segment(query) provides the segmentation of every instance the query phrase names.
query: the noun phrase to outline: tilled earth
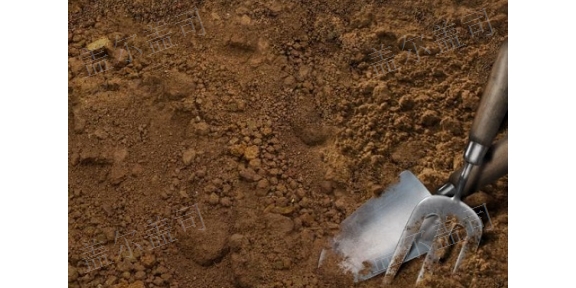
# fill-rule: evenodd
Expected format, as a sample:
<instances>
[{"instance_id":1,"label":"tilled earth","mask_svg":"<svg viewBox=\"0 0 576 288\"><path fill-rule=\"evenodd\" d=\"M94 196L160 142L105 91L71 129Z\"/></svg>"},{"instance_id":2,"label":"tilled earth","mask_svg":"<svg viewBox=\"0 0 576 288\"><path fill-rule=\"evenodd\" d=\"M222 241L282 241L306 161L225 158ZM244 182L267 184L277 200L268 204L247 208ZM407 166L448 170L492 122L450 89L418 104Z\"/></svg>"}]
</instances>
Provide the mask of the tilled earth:
<instances>
[{"instance_id":1,"label":"tilled earth","mask_svg":"<svg viewBox=\"0 0 576 288\"><path fill-rule=\"evenodd\" d=\"M500 44L507 38L507 1L289 1L269 0L225 1L69 1L69 223L69 287L353 287L351 279L333 267L317 267L319 254L339 228L339 223L374 194L397 181L400 171L410 170L433 192L461 165L468 132ZM494 229L485 232L479 249L454 276L449 273L450 259L422 284L432 287L507 287L507 176L465 200L472 207L486 202ZM423 258L406 263L390 287L412 287ZM386 49L389 62L377 71L375 55ZM360 283L357 287L382 287L382 276Z\"/></svg>"}]
</instances>

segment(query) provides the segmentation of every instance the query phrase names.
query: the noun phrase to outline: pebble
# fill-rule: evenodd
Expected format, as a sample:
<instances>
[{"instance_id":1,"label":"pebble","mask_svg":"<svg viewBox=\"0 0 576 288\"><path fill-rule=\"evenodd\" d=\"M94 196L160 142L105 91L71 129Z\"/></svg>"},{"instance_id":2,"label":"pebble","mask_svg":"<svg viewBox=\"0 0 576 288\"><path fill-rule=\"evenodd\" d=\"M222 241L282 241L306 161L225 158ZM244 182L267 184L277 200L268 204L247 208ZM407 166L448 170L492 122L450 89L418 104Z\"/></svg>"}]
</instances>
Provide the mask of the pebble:
<instances>
[{"instance_id":1,"label":"pebble","mask_svg":"<svg viewBox=\"0 0 576 288\"><path fill-rule=\"evenodd\" d=\"M134 276L136 280L142 280L146 278L146 273L143 271L137 271Z\"/></svg>"},{"instance_id":2,"label":"pebble","mask_svg":"<svg viewBox=\"0 0 576 288\"><path fill-rule=\"evenodd\" d=\"M312 225L314 221L314 219L310 214L306 213L305 213L299 217L301 221L304 226L308 226L308 227Z\"/></svg>"},{"instance_id":3,"label":"pebble","mask_svg":"<svg viewBox=\"0 0 576 288\"><path fill-rule=\"evenodd\" d=\"M193 149L188 149L182 153L182 160L185 165L187 166L191 164L196 156L196 151Z\"/></svg>"},{"instance_id":4,"label":"pebble","mask_svg":"<svg viewBox=\"0 0 576 288\"><path fill-rule=\"evenodd\" d=\"M209 198L209 203L212 205L214 205L218 204L220 200L218 195L216 193L212 193Z\"/></svg>"},{"instance_id":5,"label":"pebble","mask_svg":"<svg viewBox=\"0 0 576 288\"><path fill-rule=\"evenodd\" d=\"M291 219L287 217L282 215L269 213L264 216L265 221L267 230L274 234L285 235L293 231L294 227L294 223Z\"/></svg>"},{"instance_id":6,"label":"pebble","mask_svg":"<svg viewBox=\"0 0 576 288\"><path fill-rule=\"evenodd\" d=\"M196 233L192 235L186 234L178 237L178 241L175 242L179 249L179 253L183 256L192 260L198 264L204 266L209 266L214 265L216 260L222 258L228 250L228 245L227 243L229 238L227 226L212 225L209 221L206 225L207 229L202 233Z\"/></svg>"},{"instance_id":7,"label":"pebble","mask_svg":"<svg viewBox=\"0 0 576 288\"><path fill-rule=\"evenodd\" d=\"M155 277L153 281L154 284L158 286L160 286L164 283L164 279L163 279L160 277Z\"/></svg>"},{"instance_id":8,"label":"pebble","mask_svg":"<svg viewBox=\"0 0 576 288\"><path fill-rule=\"evenodd\" d=\"M345 212L345 207L346 201L345 203L344 199L340 198L341 199L337 199L334 204L336 208L344 212Z\"/></svg>"},{"instance_id":9,"label":"pebble","mask_svg":"<svg viewBox=\"0 0 576 288\"><path fill-rule=\"evenodd\" d=\"M420 120L421 124L426 127L431 127L439 123L440 121L440 119L437 112L428 110L423 113Z\"/></svg>"},{"instance_id":10,"label":"pebble","mask_svg":"<svg viewBox=\"0 0 576 288\"><path fill-rule=\"evenodd\" d=\"M327 194L331 194L333 190L333 187L331 181L322 181L320 184L320 188L322 192L322 193Z\"/></svg>"},{"instance_id":11,"label":"pebble","mask_svg":"<svg viewBox=\"0 0 576 288\"><path fill-rule=\"evenodd\" d=\"M121 165L114 165L111 170L108 177L111 184L114 185L118 185L123 182L126 178L127 172L125 167Z\"/></svg>"},{"instance_id":12,"label":"pebble","mask_svg":"<svg viewBox=\"0 0 576 288\"><path fill-rule=\"evenodd\" d=\"M232 190L232 186L228 184L224 184L222 187L222 192L226 195L230 196L230 194L229 192L233 191Z\"/></svg>"},{"instance_id":13,"label":"pebble","mask_svg":"<svg viewBox=\"0 0 576 288\"><path fill-rule=\"evenodd\" d=\"M259 153L259 149L258 146L253 145L248 147L247 147L244 152L244 157L248 160L252 160L258 157Z\"/></svg>"},{"instance_id":14,"label":"pebble","mask_svg":"<svg viewBox=\"0 0 576 288\"><path fill-rule=\"evenodd\" d=\"M221 202L222 206L226 207L230 207L232 204L231 199L228 197L224 197L220 199L220 204Z\"/></svg>"},{"instance_id":15,"label":"pebble","mask_svg":"<svg viewBox=\"0 0 576 288\"><path fill-rule=\"evenodd\" d=\"M253 182L258 181L263 177L259 175L253 170L254 169L248 168L240 171L239 174L241 178L249 182Z\"/></svg>"},{"instance_id":16,"label":"pebble","mask_svg":"<svg viewBox=\"0 0 576 288\"><path fill-rule=\"evenodd\" d=\"M236 233L231 236L229 240L229 245L233 252L234 251L239 251L244 245L245 241L247 241L247 240L243 235Z\"/></svg>"},{"instance_id":17,"label":"pebble","mask_svg":"<svg viewBox=\"0 0 576 288\"><path fill-rule=\"evenodd\" d=\"M204 136L208 134L210 130L210 126L206 123L205 122L193 123L194 122L194 118L191 122L192 126L192 130L194 134L202 136Z\"/></svg>"},{"instance_id":18,"label":"pebble","mask_svg":"<svg viewBox=\"0 0 576 288\"><path fill-rule=\"evenodd\" d=\"M264 178L260 180L257 185L257 188L260 189L264 190L268 188L269 186L269 181L265 178Z\"/></svg>"},{"instance_id":19,"label":"pebble","mask_svg":"<svg viewBox=\"0 0 576 288\"><path fill-rule=\"evenodd\" d=\"M254 168L252 169L257 169L261 167L261 160L259 159L251 159L249 163L249 167Z\"/></svg>"},{"instance_id":20,"label":"pebble","mask_svg":"<svg viewBox=\"0 0 576 288\"><path fill-rule=\"evenodd\" d=\"M143 265L148 268L149 268L153 267L156 263L156 259L154 255L150 254L146 254L142 256L140 260Z\"/></svg>"}]
</instances>

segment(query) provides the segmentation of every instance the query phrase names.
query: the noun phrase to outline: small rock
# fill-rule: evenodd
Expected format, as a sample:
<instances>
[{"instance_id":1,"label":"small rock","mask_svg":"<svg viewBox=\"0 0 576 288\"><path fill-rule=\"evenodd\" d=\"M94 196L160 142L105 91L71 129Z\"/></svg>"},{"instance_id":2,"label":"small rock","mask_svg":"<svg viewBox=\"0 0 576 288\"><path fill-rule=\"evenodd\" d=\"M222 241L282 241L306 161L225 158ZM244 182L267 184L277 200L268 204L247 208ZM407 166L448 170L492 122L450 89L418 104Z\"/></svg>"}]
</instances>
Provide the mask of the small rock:
<instances>
[{"instance_id":1,"label":"small rock","mask_svg":"<svg viewBox=\"0 0 576 288\"><path fill-rule=\"evenodd\" d=\"M135 263L134 265L134 269L137 271L145 271L146 268L141 264L139 263Z\"/></svg>"},{"instance_id":2,"label":"small rock","mask_svg":"<svg viewBox=\"0 0 576 288\"><path fill-rule=\"evenodd\" d=\"M247 240L243 235L239 234L235 234L231 236L229 240L229 245L232 250L236 252L242 249L243 246L247 244Z\"/></svg>"},{"instance_id":3,"label":"small rock","mask_svg":"<svg viewBox=\"0 0 576 288\"><path fill-rule=\"evenodd\" d=\"M145 267L150 268L154 266L156 262L155 256L151 254L146 254L142 256L140 260L141 262Z\"/></svg>"},{"instance_id":4,"label":"small rock","mask_svg":"<svg viewBox=\"0 0 576 288\"><path fill-rule=\"evenodd\" d=\"M336 208L340 210L341 211L345 212L345 206L346 202L341 198L337 200L336 200L334 204Z\"/></svg>"},{"instance_id":5,"label":"small rock","mask_svg":"<svg viewBox=\"0 0 576 288\"><path fill-rule=\"evenodd\" d=\"M407 94L403 96L399 99L400 108L405 111L407 110L411 110L414 106L415 103L412 95Z\"/></svg>"},{"instance_id":6,"label":"small rock","mask_svg":"<svg viewBox=\"0 0 576 288\"><path fill-rule=\"evenodd\" d=\"M168 269L167 268L163 266L159 266L158 268L154 270L153 274L156 275L164 274L164 273L168 272Z\"/></svg>"},{"instance_id":7,"label":"small rock","mask_svg":"<svg viewBox=\"0 0 576 288\"><path fill-rule=\"evenodd\" d=\"M268 172L270 175L275 176L281 174L281 173L280 169L274 168L270 169L269 168Z\"/></svg>"},{"instance_id":8,"label":"small rock","mask_svg":"<svg viewBox=\"0 0 576 288\"><path fill-rule=\"evenodd\" d=\"M195 172L195 176L199 178L199 179L203 179L206 175L206 169L204 168Z\"/></svg>"},{"instance_id":9,"label":"small rock","mask_svg":"<svg viewBox=\"0 0 576 288\"><path fill-rule=\"evenodd\" d=\"M240 144L236 144L231 146L230 145L229 151L231 155L238 157L242 156L244 154L244 150L245 150L244 146Z\"/></svg>"},{"instance_id":10,"label":"small rock","mask_svg":"<svg viewBox=\"0 0 576 288\"><path fill-rule=\"evenodd\" d=\"M252 169L256 169L260 168L261 164L261 160L259 159L251 159L249 163L249 167L254 168Z\"/></svg>"},{"instance_id":11,"label":"small rock","mask_svg":"<svg viewBox=\"0 0 576 288\"><path fill-rule=\"evenodd\" d=\"M125 160L128 155L128 150L126 147L122 147L115 150L114 151L114 160L117 164Z\"/></svg>"},{"instance_id":12,"label":"small rock","mask_svg":"<svg viewBox=\"0 0 576 288\"><path fill-rule=\"evenodd\" d=\"M136 280L142 280L146 278L146 273L143 271L137 271L134 276Z\"/></svg>"},{"instance_id":13,"label":"small rock","mask_svg":"<svg viewBox=\"0 0 576 288\"><path fill-rule=\"evenodd\" d=\"M438 116L437 112L428 110L423 113L420 121L422 125L427 127L431 127L435 125L439 122L440 122L440 118Z\"/></svg>"},{"instance_id":14,"label":"small rock","mask_svg":"<svg viewBox=\"0 0 576 288\"><path fill-rule=\"evenodd\" d=\"M218 195L216 193L212 193L209 198L209 202L211 205L215 205L219 203L220 200Z\"/></svg>"},{"instance_id":15,"label":"small rock","mask_svg":"<svg viewBox=\"0 0 576 288\"><path fill-rule=\"evenodd\" d=\"M293 87L296 81L295 77L294 77L291 75L287 76L284 80L284 85L288 87Z\"/></svg>"},{"instance_id":16,"label":"small rock","mask_svg":"<svg viewBox=\"0 0 576 288\"><path fill-rule=\"evenodd\" d=\"M155 277L155 279L153 281L154 284L158 286L160 286L164 283L164 279L163 279L160 277Z\"/></svg>"},{"instance_id":17,"label":"small rock","mask_svg":"<svg viewBox=\"0 0 576 288\"><path fill-rule=\"evenodd\" d=\"M185 151L184 151L182 155L182 159L185 165L190 165L196 156L196 151L193 149L189 149Z\"/></svg>"},{"instance_id":18,"label":"small rock","mask_svg":"<svg viewBox=\"0 0 576 288\"><path fill-rule=\"evenodd\" d=\"M239 174L241 178L249 182L254 182L260 180L262 177L256 173L253 169L249 168L248 168L240 171Z\"/></svg>"},{"instance_id":19,"label":"small rock","mask_svg":"<svg viewBox=\"0 0 576 288\"><path fill-rule=\"evenodd\" d=\"M294 230L294 225L293 221L289 218L278 214L267 214L263 217L265 218L266 226L267 230L274 234L285 235L289 233Z\"/></svg>"},{"instance_id":20,"label":"small rock","mask_svg":"<svg viewBox=\"0 0 576 288\"><path fill-rule=\"evenodd\" d=\"M111 227L107 227L102 229L104 234L106 237L107 241L109 241L109 242L115 239L115 229Z\"/></svg>"},{"instance_id":21,"label":"small rock","mask_svg":"<svg viewBox=\"0 0 576 288\"><path fill-rule=\"evenodd\" d=\"M118 185L125 180L127 172L124 166L120 165L114 165L111 170L109 174L109 179L112 185Z\"/></svg>"},{"instance_id":22,"label":"small rock","mask_svg":"<svg viewBox=\"0 0 576 288\"><path fill-rule=\"evenodd\" d=\"M333 190L333 187L331 181L322 181L320 184L320 188L322 192L323 193L327 194L331 194Z\"/></svg>"},{"instance_id":23,"label":"small rock","mask_svg":"<svg viewBox=\"0 0 576 288\"><path fill-rule=\"evenodd\" d=\"M204 219L205 221L206 230L201 233L188 234L184 234L178 237L178 241L175 242L179 249L182 256L192 260L202 266L210 266L226 255L229 250L227 243L229 238L228 231L228 227L220 222L216 223L210 222L210 219Z\"/></svg>"},{"instance_id":24,"label":"small rock","mask_svg":"<svg viewBox=\"0 0 576 288\"><path fill-rule=\"evenodd\" d=\"M269 181L265 178L262 179L258 182L257 187L258 189L267 190L267 189L269 186Z\"/></svg>"},{"instance_id":25,"label":"small rock","mask_svg":"<svg viewBox=\"0 0 576 288\"><path fill-rule=\"evenodd\" d=\"M102 140L107 138L108 134L108 133L100 128L99 128L94 131L94 135L99 139Z\"/></svg>"},{"instance_id":26,"label":"small rock","mask_svg":"<svg viewBox=\"0 0 576 288\"><path fill-rule=\"evenodd\" d=\"M101 37L95 41L87 45L86 44L86 49L92 51L94 51L103 48L107 50L107 51L111 51L113 50L113 46L111 41L106 37Z\"/></svg>"},{"instance_id":27,"label":"small rock","mask_svg":"<svg viewBox=\"0 0 576 288\"><path fill-rule=\"evenodd\" d=\"M211 184L209 184L204 187L204 192L209 193L217 192L218 190L219 189L215 186Z\"/></svg>"},{"instance_id":28,"label":"small rock","mask_svg":"<svg viewBox=\"0 0 576 288\"><path fill-rule=\"evenodd\" d=\"M444 117L440 123L441 128L444 130L448 131L453 134L451 135L457 136L461 135L463 132L462 126L460 122L450 117Z\"/></svg>"},{"instance_id":29,"label":"small rock","mask_svg":"<svg viewBox=\"0 0 576 288\"><path fill-rule=\"evenodd\" d=\"M295 209L296 208L292 206L289 206L285 207L275 207L270 211L273 213L285 215L288 215L293 213Z\"/></svg>"},{"instance_id":30,"label":"small rock","mask_svg":"<svg viewBox=\"0 0 576 288\"><path fill-rule=\"evenodd\" d=\"M217 187L222 187L223 181L223 180L219 178L216 178L212 180L212 184L216 186Z\"/></svg>"},{"instance_id":31,"label":"small rock","mask_svg":"<svg viewBox=\"0 0 576 288\"><path fill-rule=\"evenodd\" d=\"M207 123L203 122L198 122L200 123L196 123L192 124L192 129L193 133L197 135L204 136L208 134L210 129L209 125ZM194 121L193 119L192 122Z\"/></svg>"},{"instance_id":32,"label":"small rock","mask_svg":"<svg viewBox=\"0 0 576 288\"><path fill-rule=\"evenodd\" d=\"M224 197L220 199L220 204L221 202L222 206L226 207L230 207L232 204L231 199L228 197Z\"/></svg>"},{"instance_id":33,"label":"small rock","mask_svg":"<svg viewBox=\"0 0 576 288\"><path fill-rule=\"evenodd\" d=\"M248 147L247 147L244 152L244 157L248 160L252 160L257 158L259 153L259 149L258 146L253 145Z\"/></svg>"},{"instance_id":34,"label":"small rock","mask_svg":"<svg viewBox=\"0 0 576 288\"><path fill-rule=\"evenodd\" d=\"M138 164L136 164L132 167L131 174L134 178L135 177L139 176L143 171L143 169L142 165Z\"/></svg>"},{"instance_id":35,"label":"small rock","mask_svg":"<svg viewBox=\"0 0 576 288\"><path fill-rule=\"evenodd\" d=\"M295 218L294 221L294 229L295 231L299 231L302 227L302 220L299 218Z\"/></svg>"},{"instance_id":36,"label":"small rock","mask_svg":"<svg viewBox=\"0 0 576 288\"><path fill-rule=\"evenodd\" d=\"M300 218L303 225L308 227L312 225L314 221L314 219L310 214L306 213L305 213L298 218Z\"/></svg>"}]
</instances>

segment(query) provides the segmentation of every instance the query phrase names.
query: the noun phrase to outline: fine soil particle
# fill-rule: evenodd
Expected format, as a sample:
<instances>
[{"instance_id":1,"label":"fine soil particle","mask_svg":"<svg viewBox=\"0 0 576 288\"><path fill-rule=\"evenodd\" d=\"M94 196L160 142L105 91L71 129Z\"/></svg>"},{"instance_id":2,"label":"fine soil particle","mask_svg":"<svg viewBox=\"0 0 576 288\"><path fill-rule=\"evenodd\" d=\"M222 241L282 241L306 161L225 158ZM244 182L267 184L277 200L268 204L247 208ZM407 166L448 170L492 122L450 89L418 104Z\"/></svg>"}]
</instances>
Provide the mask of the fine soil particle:
<instances>
[{"instance_id":1,"label":"fine soil particle","mask_svg":"<svg viewBox=\"0 0 576 288\"><path fill-rule=\"evenodd\" d=\"M432 191L442 185L461 164L469 130L500 45L507 37L507 1L379 1L290 1L268 0L238 1L158 1L73 0L69 2L68 60L69 64L69 164L68 279L70 287L382 287L382 275L356 285L339 267L337 257L318 267L319 255L338 231L339 224L369 198L395 183L401 171L410 170ZM507 249L508 219L507 176L464 201L471 205L487 204L491 227L484 232L478 251L467 258L456 275L450 273L458 245L447 253L433 274L423 280L425 287L505 287L508 283ZM413 287L423 258L403 264L390 287ZM379 71L375 61L390 61ZM460 47L447 49L456 42Z\"/></svg>"}]
</instances>

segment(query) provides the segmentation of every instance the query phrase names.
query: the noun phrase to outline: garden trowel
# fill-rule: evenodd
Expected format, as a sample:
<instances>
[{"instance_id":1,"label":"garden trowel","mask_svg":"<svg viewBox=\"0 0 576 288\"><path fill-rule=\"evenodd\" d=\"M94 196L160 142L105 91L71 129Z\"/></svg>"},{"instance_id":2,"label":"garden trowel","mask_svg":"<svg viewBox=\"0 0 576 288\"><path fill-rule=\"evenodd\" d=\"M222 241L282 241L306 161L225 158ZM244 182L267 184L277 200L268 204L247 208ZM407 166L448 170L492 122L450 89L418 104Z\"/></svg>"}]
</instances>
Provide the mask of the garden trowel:
<instances>
[{"instance_id":1,"label":"garden trowel","mask_svg":"<svg viewBox=\"0 0 576 288\"><path fill-rule=\"evenodd\" d=\"M379 196L369 200L342 222L340 234L333 239L332 250L343 258L339 266L354 275L355 282L366 280L386 271L391 261L396 247L415 207L423 200L432 195L419 180L409 171L403 171L400 175L400 182L391 187ZM466 173L462 173L462 169L453 173L448 183L441 188L437 194L448 196L452 196L458 183L465 183L461 188L459 196L463 197L507 174L507 138L491 146L491 143L498 131L506 114L507 108L507 41L504 41L492 70L488 84L485 90L471 130L465 156L467 160ZM440 224L437 217L424 218L420 229L414 236L410 249L401 262L405 262L427 253L430 249L436 232L434 227ZM318 264L321 265L327 251L323 250ZM467 181L458 182L461 174L466 174ZM475 165L469 165L468 161Z\"/></svg>"},{"instance_id":2,"label":"garden trowel","mask_svg":"<svg viewBox=\"0 0 576 288\"><path fill-rule=\"evenodd\" d=\"M371 278L386 271L397 243L412 212L419 202L432 195L413 173L407 170L400 173L400 181L386 190L381 196L370 199L341 223L340 232L333 240L332 251L343 257L340 265L343 271L353 273L355 282L363 281ZM464 191L465 196L495 181L507 173L507 161L508 143L507 138L494 144L487 153L484 163L472 170L468 183ZM430 250L437 225L436 219L426 219L422 226L422 231L415 240L412 248L403 261L406 262L425 254ZM444 187L456 185L461 168L450 176L449 181ZM453 189L440 189L437 194L452 196Z\"/></svg>"}]
</instances>

